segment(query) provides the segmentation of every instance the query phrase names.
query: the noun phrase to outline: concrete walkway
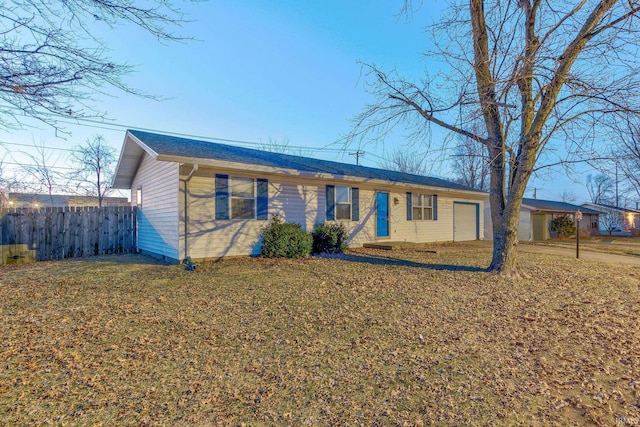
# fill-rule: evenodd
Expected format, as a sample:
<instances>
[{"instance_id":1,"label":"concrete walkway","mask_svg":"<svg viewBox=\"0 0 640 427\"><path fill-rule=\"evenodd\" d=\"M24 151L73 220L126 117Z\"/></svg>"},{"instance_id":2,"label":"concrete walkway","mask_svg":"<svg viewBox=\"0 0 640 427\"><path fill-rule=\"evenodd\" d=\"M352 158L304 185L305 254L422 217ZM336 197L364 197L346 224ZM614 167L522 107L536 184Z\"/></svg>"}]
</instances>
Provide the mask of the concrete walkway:
<instances>
[{"instance_id":1,"label":"concrete walkway","mask_svg":"<svg viewBox=\"0 0 640 427\"><path fill-rule=\"evenodd\" d=\"M600 252L590 251L581 247L580 252L580 259L584 259L618 263L636 265L640 266L640 257L636 256L605 253ZM576 252L575 248L552 247L553 246L540 245L520 244L518 247L518 251L522 253L538 253L570 257L576 258Z\"/></svg>"}]
</instances>

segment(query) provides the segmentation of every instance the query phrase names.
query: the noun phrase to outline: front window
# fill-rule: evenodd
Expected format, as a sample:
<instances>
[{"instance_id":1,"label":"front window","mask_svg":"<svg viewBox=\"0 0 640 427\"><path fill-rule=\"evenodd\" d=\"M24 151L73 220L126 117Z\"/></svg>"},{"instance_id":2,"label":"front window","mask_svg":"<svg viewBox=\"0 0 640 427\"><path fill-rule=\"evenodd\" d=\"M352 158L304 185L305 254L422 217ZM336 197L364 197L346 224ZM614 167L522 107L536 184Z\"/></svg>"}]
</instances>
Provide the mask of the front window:
<instances>
[{"instance_id":1,"label":"front window","mask_svg":"<svg viewBox=\"0 0 640 427\"><path fill-rule=\"evenodd\" d=\"M236 219L251 219L255 218L255 205L256 201L255 192L255 186L254 179L248 178L232 177L230 180L230 188L231 218Z\"/></svg>"},{"instance_id":2,"label":"front window","mask_svg":"<svg viewBox=\"0 0 640 427\"><path fill-rule=\"evenodd\" d=\"M433 211L432 196L424 194L412 194L412 210L413 220L433 220Z\"/></svg>"},{"instance_id":3,"label":"front window","mask_svg":"<svg viewBox=\"0 0 640 427\"><path fill-rule=\"evenodd\" d=\"M351 194L350 187L344 186L335 186L335 198L336 202L335 207L336 210L335 215L336 220L351 220Z\"/></svg>"}]
</instances>

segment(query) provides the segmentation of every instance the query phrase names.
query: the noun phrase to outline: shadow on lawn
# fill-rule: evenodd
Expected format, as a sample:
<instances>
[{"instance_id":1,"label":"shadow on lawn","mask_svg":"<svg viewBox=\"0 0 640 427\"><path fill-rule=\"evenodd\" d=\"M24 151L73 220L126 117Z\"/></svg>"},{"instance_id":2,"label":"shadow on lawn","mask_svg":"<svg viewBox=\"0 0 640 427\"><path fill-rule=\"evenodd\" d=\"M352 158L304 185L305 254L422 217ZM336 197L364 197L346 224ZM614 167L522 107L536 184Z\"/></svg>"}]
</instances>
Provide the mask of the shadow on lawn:
<instances>
[{"instance_id":1,"label":"shadow on lawn","mask_svg":"<svg viewBox=\"0 0 640 427\"><path fill-rule=\"evenodd\" d=\"M486 268L471 266L447 264L439 264L423 263L389 257L366 255L342 254L339 258L347 261L365 263L375 265L384 265L410 267L422 268L443 271L455 271L478 272L487 272Z\"/></svg>"},{"instance_id":2,"label":"shadow on lawn","mask_svg":"<svg viewBox=\"0 0 640 427\"><path fill-rule=\"evenodd\" d=\"M166 265L170 265L173 263L164 261L161 259L155 258L149 255L141 254L128 253L126 254L109 254L65 259L65 261L83 263L81 262L102 263L129 264L145 264Z\"/></svg>"}]
</instances>

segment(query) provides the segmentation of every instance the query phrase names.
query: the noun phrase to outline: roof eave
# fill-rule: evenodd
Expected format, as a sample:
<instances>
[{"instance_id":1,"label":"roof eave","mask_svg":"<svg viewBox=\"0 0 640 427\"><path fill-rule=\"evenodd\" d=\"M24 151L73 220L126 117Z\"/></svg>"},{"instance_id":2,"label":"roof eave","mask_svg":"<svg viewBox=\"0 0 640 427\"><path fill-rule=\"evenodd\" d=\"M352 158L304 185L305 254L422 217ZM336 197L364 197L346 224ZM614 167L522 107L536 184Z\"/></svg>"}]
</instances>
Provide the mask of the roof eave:
<instances>
[{"instance_id":1,"label":"roof eave","mask_svg":"<svg viewBox=\"0 0 640 427\"><path fill-rule=\"evenodd\" d=\"M252 171L276 175L297 176L312 179L319 179L329 181L343 181L355 183L363 183L398 186L405 188L413 188L418 187L428 189L436 189L441 192L453 193L467 195L477 198L485 198L488 194L484 192L450 188L437 186L423 185L398 181L394 181L379 179L375 179L346 175L339 175L327 173L301 171L296 169L275 167L211 159L159 154L155 160L170 162L196 164L203 166L215 167L223 169L245 171L249 168Z\"/></svg>"},{"instance_id":2,"label":"roof eave","mask_svg":"<svg viewBox=\"0 0 640 427\"><path fill-rule=\"evenodd\" d=\"M145 152L155 159L158 159L158 154L134 135L127 130L125 136L120 154L111 184L111 188L116 189L130 189L143 156ZM136 146L142 150L135 149Z\"/></svg>"}]
</instances>

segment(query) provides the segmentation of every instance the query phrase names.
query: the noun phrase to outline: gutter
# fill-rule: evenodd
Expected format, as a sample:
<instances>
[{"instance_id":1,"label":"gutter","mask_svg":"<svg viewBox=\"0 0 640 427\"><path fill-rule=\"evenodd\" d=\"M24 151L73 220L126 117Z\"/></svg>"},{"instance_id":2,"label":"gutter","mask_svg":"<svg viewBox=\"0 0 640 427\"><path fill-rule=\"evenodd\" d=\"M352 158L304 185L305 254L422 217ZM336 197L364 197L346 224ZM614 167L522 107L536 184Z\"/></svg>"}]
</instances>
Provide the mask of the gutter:
<instances>
[{"instance_id":1,"label":"gutter","mask_svg":"<svg viewBox=\"0 0 640 427\"><path fill-rule=\"evenodd\" d=\"M183 180L184 184L184 260L188 257L188 197L188 184L191 179L197 171L199 167L197 163L192 164L192 169L187 177Z\"/></svg>"}]
</instances>

